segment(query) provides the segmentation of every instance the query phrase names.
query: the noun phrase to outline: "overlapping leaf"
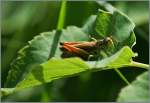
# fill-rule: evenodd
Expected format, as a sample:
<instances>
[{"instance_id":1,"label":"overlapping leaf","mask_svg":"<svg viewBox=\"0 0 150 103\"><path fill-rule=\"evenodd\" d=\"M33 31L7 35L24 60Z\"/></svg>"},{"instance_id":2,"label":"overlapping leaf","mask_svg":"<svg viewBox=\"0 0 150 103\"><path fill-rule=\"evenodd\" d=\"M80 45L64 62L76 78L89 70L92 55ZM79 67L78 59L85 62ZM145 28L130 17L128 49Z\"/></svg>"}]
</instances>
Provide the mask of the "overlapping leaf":
<instances>
[{"instance_id":1,"label":"overlapping leaf","mask_svg":"<svg viewBox=\"0 0 150 103\"><path fill-rule=\"evenodd\" d=\"M148 76L148 72L146 72L138 76L136 80L131 83L132 84L122 89L120 93L117 101L122 102L148 102L149 100L149 94L148 90L149 92L149 87L148 83L149 85L148 81L149 83Z\"/></svg>"}]
</instances>

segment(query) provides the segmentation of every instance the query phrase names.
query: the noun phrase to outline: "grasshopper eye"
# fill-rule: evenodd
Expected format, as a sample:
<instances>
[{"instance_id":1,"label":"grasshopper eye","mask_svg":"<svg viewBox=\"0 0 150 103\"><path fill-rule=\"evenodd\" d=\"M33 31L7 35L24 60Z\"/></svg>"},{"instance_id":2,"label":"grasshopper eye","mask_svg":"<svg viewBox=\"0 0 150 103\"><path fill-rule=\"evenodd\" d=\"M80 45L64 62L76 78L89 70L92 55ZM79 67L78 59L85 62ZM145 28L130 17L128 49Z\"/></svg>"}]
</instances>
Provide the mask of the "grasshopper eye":
<instances>
[{"instance_id":1,"label":"grasshopper eye","mask_svg":"<svg viewBox=\"0 0 150 103\"><path fill-rule=\"evenodd\" d=\"M103 41L104 44L108 44L112 42L112 39L110 37L106 37Z\"/></svg>"}]
</instances>

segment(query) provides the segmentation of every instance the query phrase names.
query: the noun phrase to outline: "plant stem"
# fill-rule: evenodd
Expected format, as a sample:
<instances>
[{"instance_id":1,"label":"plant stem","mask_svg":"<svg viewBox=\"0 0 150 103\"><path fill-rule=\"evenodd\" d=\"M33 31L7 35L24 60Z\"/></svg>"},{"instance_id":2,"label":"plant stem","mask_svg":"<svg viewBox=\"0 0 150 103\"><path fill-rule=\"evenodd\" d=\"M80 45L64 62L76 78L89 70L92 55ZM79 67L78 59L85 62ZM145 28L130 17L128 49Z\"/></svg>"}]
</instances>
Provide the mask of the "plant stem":
<instances>
[{"instance_id":1,"label":"plant stem","mask_svg":"<svg viewBox=\"0 0 150 103\"><path fill-rule=\"evenodd\" d=\"M132 61L130 65L131 66L142 68L149 70L147 69L149 69L149 65L147 64L140 63L138 62Z\"/></svg>"},{"instance_id":2,"label":"plant stem","mask_svg":"<svg viewBox=\"0 0 150 103\"><path fill-rule=\"evenodd\" d=\"M143 68L148 70L149 69L149 65L137 62L133 61L132 60L131 64L125 66L131 66L136 67ZM116 68L114 69L124 82L128 84L129 86L130 83L128 81L120 71Z\"/></svg>"},{"instance_id":3,"label":"plant stem","mask_svg":"<svg viewBox=\"0 0 150 103\"><path fill-rule=\"evenodd\" d=\"M61 7L60 9L58 22L57 26L57 30L61 30L63 28L65 20L66 10L66 5L67 1L66 0L62 0Z\"/></svg>"},{"instance_id":4,"label":"plant stem","mask_svg":"<svg viewBox=\"0 0 150 103\"><path fill-rule=\"evenodd\" d=\"M114 69L124 82L128 85L130 85L129 81L128 81L122 73L116 68L114 68Z\"/></svg>"}]
</instances>

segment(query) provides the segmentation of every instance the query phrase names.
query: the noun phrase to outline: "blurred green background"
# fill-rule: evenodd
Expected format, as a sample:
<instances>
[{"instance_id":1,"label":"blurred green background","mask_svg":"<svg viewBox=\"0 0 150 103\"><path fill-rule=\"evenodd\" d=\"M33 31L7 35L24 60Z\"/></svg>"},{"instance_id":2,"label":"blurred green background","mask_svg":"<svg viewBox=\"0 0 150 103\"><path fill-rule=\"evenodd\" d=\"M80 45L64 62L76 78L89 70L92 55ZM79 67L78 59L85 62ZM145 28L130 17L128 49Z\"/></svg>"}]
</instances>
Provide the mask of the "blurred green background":
<instances>
[{"instance_id":1,"label":"blurred green background","mask_svg":"<svg viewBox=\"0 0 150 103\"><path fill-rule=\"evenodd\" d=\"M1 86L3 87L6 80L7 75L10 68L10 64L17 55L17 51L27 44L27 41L31 40L35 36L42 32L49 31L56 29L59 13L61 2L57 1L34 2L32 1L3 1L2 4L1 32L2 30L1 37L1 71L2 75L1 76ZM108 101L115 101L120 90L120 89L126 85L120 78L114 70L103 71L97 72L90 74L89 73L78 76L68 78L64 79L56 80L50 83L32 88L26 89L8 96L2 99L4 101ZM137 44L133 47L133 51L138 52L138 57L134 58L134 60L140 62L148 64L149 62L149 39L148 41L149 33L149 16L148 7L149 9L148 1L138 1L140 2L134 1L111 1L107 3L110 3L115 7L119 9L126 14L135 22L136 26L135 31L134 30L137 40ZM75 25L81 27L90 15L97 13L98 8L102 7L95 1L68 1L67 4L67 9L66 16L65 27L69 25ZM134 80L137 75L141 74L145 70L141 69L122 68L121 71L130 82Z\"/></svg>"}]
</instances>

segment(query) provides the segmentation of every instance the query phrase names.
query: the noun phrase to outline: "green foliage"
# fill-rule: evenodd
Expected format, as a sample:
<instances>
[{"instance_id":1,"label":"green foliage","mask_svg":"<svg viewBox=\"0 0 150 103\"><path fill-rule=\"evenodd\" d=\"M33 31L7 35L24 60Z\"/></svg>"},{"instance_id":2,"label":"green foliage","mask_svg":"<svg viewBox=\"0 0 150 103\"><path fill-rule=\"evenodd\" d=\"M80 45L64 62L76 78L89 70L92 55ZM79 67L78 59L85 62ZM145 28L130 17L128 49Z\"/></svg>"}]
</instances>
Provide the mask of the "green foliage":
<instances>
[{"instance_id":1,"label":"green foliage","mask_svg":"<svg viewBox=\"0 0 150 103\"><path fill-rule=\"evenodd\" d=\"M117 101L120 102L148 102L149 100L149 84L148 86L149 82L148 84L149 81L148 76L148 72L144 72L144 73L138 76L137 79L132 82L131 85L129 85L123 88L122 89L118 97Z\"/></svg>"},{"instance_id":2,"label":"green foliage","mask_svg":"<svg viewBox=\"0 0 150 103\"><path fill-rule=\"evenodd\" d=\"M59 31L55 31L43 33L39 36L36 37L31 41L29 43L26 47L21 50L20 49L19 55L12 65L11 68L12 68L9 72L8 79L7 77L6 87L11 87L15 86L18 82L24 78L28 72L30 72L33 65L42 63L46 61L53 56L58 57L60 56L60 51L58 47L59 40L60 41L79 41L86 40L86 41L89 39L87 34L83 32L80 28L74 27L69 27L65 30ZM98 12L98 15L96 21L96 25L94 25L94 27L99 35L101 36L102 35L106 37L109 32L115 32L112 34L118 42L120 42L125 41L127 38L129 42L131 38L130 34L135 35L132 33L134 25L133 24L128 18L121 13L117 11L116 11L112 14L105 12L101 10L101 11ZM112 26L116 28L115 30L113 29L107 29L107 26L103 26L106 25L112 24L111 21L115 18L120 20L119 22L123 21L122 27L123 29L121 30L125 32L124 35L119 35L120 31L120 26L118 25ZM126 27L125 20L127 23L127 24L132 26L132 28L130 28ZM129 46L133 44L135 42L135 38L129 45ZM103 19L105 18L109 18L109 20ZM119 41L118 39L118 34L120 39ZM121 37L123 38L125 38L121 41ZM115 15L117 14L118 16ZM125 24L125 28L124 26ZM104 32L105 30L105 34Z\"/></svg>"},{"instance_id":3,"label":"green foliage","mask_svg":"<svg viewBox=\"0 0 150 103\"><path fill-rule=\"evenodd\" d=\"M34 67L32 71L33 72L30 72L28 76L21 82L18 84L16 88L18 89L23 88L30 87L44 83L47 83L53 80L61 78L82 72L90 69L88 67L84 62L85 61L83 61L78 58L62 59L54 59L54 58L44 63L39 66Z\"/></svg>"},{"instance_id":4,"label":"green foliage","mask_svg":"<svg viewBox=\"0 0 150 103\"><path fill-rule=\"evenodd\" d=\"M2 92L4 96L8 94L14 92L12 91L24 90L24 88L32 87L50 82L57 79L78 75L83 72L94 72L98 71L111 69L115 69L123 67L135 66L148 69L147 68L150 66L146 65L138 64L132 61L132 57L134 57L137 55L131 49L136 42L136 38L133 30L135 26L133 22L124 14L112 7L112 12L102 11L104 10L99 9L97 15L92 15L82 27L70 26L69 25L66 29L62 29L64 25L64 18L65 13L63 14L64 9L66 4L64 4L62 12L62 19L61 16L58 25L57 29L49 32L44 32L39 35L34 37L31 41L29 41L27 45L19 51L17 57L13 62L10 69L5 86L6 87L10 87L13 89L2 88ZM108 36L113 36L113 42L115 45L115 51L112 52L108 49L102 53L107 56L105 58L101 58L97 61L84 61L79 58L70 58L64 59L60 58L61 52L59 49L59 42L70 41L90 41L90 36L97 39L101 39ZM111 44L109 48L113 47ZM109 52L109 55L106 53Z\"/></svg>"},{"instance_id":5,"label":"green foliage","mask_svg":"<svg viewBox=\"0 0 150 103\"><path fill-rule=\"evenodd\" d=\"M129 66L129 63L130 65L132 61L132 57L135 57L136 56L129 47L126 46L124 47L116 53L113 55L100 61L88 62L89 63L91 68L97 68L101 69L100 68L105 70L106 69L120 68L121 67Z\"/></svg>"},{"instance_id":6,"label":"green foliage","mask_svg":"<svg viewBox=\"0 0 150 103\"><path fill-rule=\"evenodd\" d=\"M96 31L101 37L112 36L116 39L115 40L121 44L125 42L127 38L129 42L130 40L131 39L133 38L129 35L133 35L135 34L132 34L132 32L135 26L133 22L125 15L119 11L115 10L114 9L113 14L109 12L104 12L106 11L99 10L98 16L96 20ZM132 47L135 41L135 36L134 36L132 42L130 42L132 44L128 44L128 46ZM125 43L124 45L126 45Z\"/></svg>"},{"instance_id":7,"label":"green foliage","mask_svg":"<svg viewBox=\"0 0 150 103\"><path fill-rule=\"evenodd\" d=\"M17 85L15 90L21 89L29 87L33 87L33 86L45 83L47 83L53 80L66 77L66 76L70 76L75 75L82 72L86 71L87 72L97 71L109 69L122 67L130 65L130 64L132 60L131 58L134 57L134 53L132 51L129 47L124 47L114 55L110 57L97 62L87 62L87 63L82 60L78 58L62 59L57 59L55 58L51 59L47 62L40 64L42 65L37 65L33 66L33 68L31 72L26 76L23 81L19 82L19 84Z\"/></svg>"},{"instance_id":8,"label":"green foliage","mask_svg":"<svg viewBox=\"0 0 150 103\"><path fill-rule=\"evenodd\" d=\"M95 23L97 15L91 15L82 27L82 30L86 33L91 35L92 37L91 33L92 34L96 33L94 29L95 29Z\"/></svg>"},{"instance_id":9,"label":"green foliage","mask_svg":"<svg viewBox=\"0 0 150 103\"><path fill-rule=\"evenodd\" d=\"M6 85L6 87L12 87L16 85L16 83L24 78L26 74L30 72L33 65L38 64L45 62L49 59L49 56L52 57L54 56L59 58L61 53L58 46L58 42L61 41L77 41L88 40L88 35L87 35L79 28L72 26L71 26L66 29L67 30L62 30L62 32L56 32L55 30L51 32L47 32L41 33L41 35L34 37L34 39L28 42L28 45L26 46L18 52L18 56L14 61L11 66L11 68L8 75ZM76 35L71 35L71 34L75 34Z\"/></svg>"},{"instance_id":10,"label":"green foliage","mask_svg":"<svg viewBox=\"0 0 150 103\"><path fill-rule=\"evenodd\" d=\"M78 73L80 73L84 71L88 71L88 72L104 70L109 69L117 68L127 66L131 63L131 58L134 57L134 54L130 48L126 47L124 47L114 55L110 57L97 62L89 62L85 63L84 61L79 59L79 58L61 59L51 59L47 62L44 63L39 66L35 66L26 78L22 81L16 86L16 89L20 89L28 87L30 87L41 84L49 82L56 79L62 78L68 76L74 75Z\"/></svg>"},{"instance_id":11,"label":"green foliage","mask_svg":"<svg viewBox=\"0 0 150 103\"><path fill-rule=\"evenodd\" d=\"M140 25L147 22L149 17L148 12L148 4L147 6L148 2L149 1L144 1L146 2L118 2L114 3L114 5L115 7L123 12L131 18L132 21L133 19L133 21L136 25ZM141 14L142 12L142 16Z\"/></svg>"}]
</instances>

